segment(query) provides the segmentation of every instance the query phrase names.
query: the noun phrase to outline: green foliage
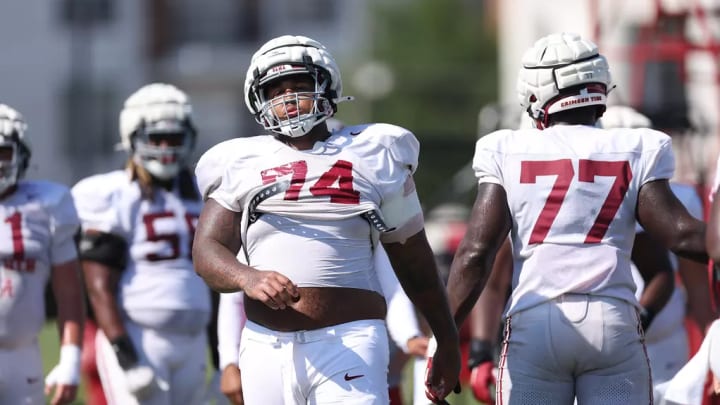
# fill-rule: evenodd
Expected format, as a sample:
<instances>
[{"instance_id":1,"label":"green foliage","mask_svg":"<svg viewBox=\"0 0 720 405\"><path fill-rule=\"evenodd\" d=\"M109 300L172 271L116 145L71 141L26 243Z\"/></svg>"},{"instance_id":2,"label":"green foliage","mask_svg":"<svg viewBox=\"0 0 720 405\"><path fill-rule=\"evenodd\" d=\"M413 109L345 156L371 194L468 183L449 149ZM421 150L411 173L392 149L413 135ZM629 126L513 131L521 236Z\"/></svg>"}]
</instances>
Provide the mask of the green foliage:
<instances>
[{"instance_id":1,"label":"green foliage","mask_svg":"<svg viewBox=\"0 0 720 405\"><path fill-rule=\"evenodd\" d=\"M470 139L475 139L477 114L481 106L497 99L497 49L494 29L485 26L485 21L490 20L485 14L483 2L456 0L420 0L416 1L378 2L371 17L373 23L372 54L370 58L388 63L394 73L395 85L393 91L385 98L375 101L369 118L374 121L391 122L408 128L425 137L437 136Z\"/></svg>"},{"instance_id":2,"label":"green foliage","mask_svg":"<svg viewBox=\"0 0 720 405\"><path fill-rule=\"evenodd\" d=\"M494 27L485 24L495 18L486 14L485 2L462 0L406 0L389 2L375 1L370 18L372 24L371 55L361 55L344 68L346 94L356 95L358 99L353 104L361 108L341 109L339 117L347 122L389 122L407 128L416 134L422 144L420 166L415 178L420 198L427 209L448 200L466 203L467 195L459 196L448 181L464 166L471 161L477 132L477 117L481 107L497 100L497 47ZM393 73L394 87L386 97L376 100L364 100L362 89L352 88L354 70L368 60L385 62Z\"/></svg>"}]
</instances>

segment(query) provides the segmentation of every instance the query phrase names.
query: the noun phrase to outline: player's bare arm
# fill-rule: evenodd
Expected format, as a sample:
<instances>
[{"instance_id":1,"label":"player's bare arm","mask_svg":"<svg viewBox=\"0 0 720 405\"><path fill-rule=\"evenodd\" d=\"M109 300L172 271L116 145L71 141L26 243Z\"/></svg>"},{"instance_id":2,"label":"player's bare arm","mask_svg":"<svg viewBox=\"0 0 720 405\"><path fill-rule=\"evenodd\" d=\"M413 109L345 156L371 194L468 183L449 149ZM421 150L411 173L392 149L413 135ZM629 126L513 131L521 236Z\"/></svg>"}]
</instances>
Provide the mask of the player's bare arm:
<instances>
[{"instance_id":1,"label":"player's bare arm","mask_svg":"<svg viewBox=\"0 0 720 405\"><path fill-rule=\"evenodd\" d=\"M702 332L706 333L713 321L717 319L719 315L717 311L713 308L711 294L711 289L707 271L708 267L705 263L700 263L682 258L678 258L678 273L687 292L687 313L695 321Z\"/></svg>"},{"instance_id":2,"label":"player's bare arm","mask_svg":"<svg viewBox=\"0 0 720 405\"><path fill-rule=\"evenodd\" d=\"M632 260L645 282L645 287L639 301L643 309L641 314L643 327L646 331L654 317L661 311L670 299L675 287L673 268L668 253L646 232L640 232L635 235L632 253Z\"/></svg>"},{"instance_id":3,"label":"player's bare arm","mask_svg":"<svg viewBox=\"0 0 720 405\"><path fill-rule=\"evenodd\" d=\"M435 393L441 398L447 396L456 386L460 368L460 356L458 342L458 330L454 323L447 304L447 297L438 273L432 251L428 243L424 230L408 238L405 242L383 243L393 268L406 294L428 322L438 343L438 347L433 360L433 374L429 381L432 385Z\"/></svg>"},{"instance_id":4,"label":"player's bare arm","mask_svg":"<svg viewBox=\"0 0 720 405\"><path fill-rule=\"evenodd\" d=\"M52 266L51 282L58 309L57 323L61 346L76 347L82 347L82 335L85 313L82 282L79 272L79 264L77 260L73 260ZM45 394L51 394L54 387L54 392L50 401L51 405L67 404L72 402L75 398L77 393L77 385L58 384L51 386L46 386Z\"/></svg>"},{"instance_id":5,"label":"player's bare arm","mask_svg":"<svg viewBox=\"0 0 720 405\"><path fill-rule=\"evenodd\" d=\"M664 246L680 256L699 262L707 262L708 257L705 245L706 231L705 223L697 219L689 213L684 205L678 199L670 187L668 180L663 179L649 182L643 185L639 191L636 214L639 222L647 232Z\"/></svg>"},{"instance_id":6,"label":"player's bare arm","mask_svg":"<svg viewBox=\"0 0 720 405\"><path fill-rule=\"evenodd\" d=\"M467 366L471 370L470 385L475 398L484 403L493 403L492 393L496 382L493 372L494 364L494 354L500 327L502 314L511 285L513 261L510 241L508 237L501 247L496 256L492 271L484 288L470 314L471 339Z\"/></svg>"},{"instance_id":7,"label":"player's bare arm","mask_svg":"<svg viewBox=\"0 0 720 405\"><path fill-rule=\"evenodd\" d=\"M488 342L495 346L498 335L500 326L500 321L511 283L512 273L512 251L509 238L507 238L496 255L492 272L488 278L484 288L471 312L472 321L470 325L472 340L480 340Z\"/></svg>"},{"instance_id":8,"label":"player's bare arm","mask_svg":"<svg viewBox=\"0 0 720 405\"><path fill-rule=\"evenodd\" d=\"M496 254L505 240L511 228L512 224L505 191L503 187L496 184L484 183L479 185L478 191L469 222L466 234L459 246L452 263L447 287L449 296L450 307L455 319L456 324L461 325L469 314L483 289L492 270Z\"/></svg>"},{"instance_id":9,"label":"player's bare arm","mask_svg":"<svg viewBox=\"0 0 720 405\"><path fill-rule=\"evenodd\" d=\"M82 260L82 267L89 298L91 304L98 324L110 341L118 337L126 335L119 309L117 305L117 290L120 271L98 262Z\"/></svg>"},{"instance_id":10,"label":"player's bare arm","mask_svg":"<svg viewBox=\"0 0 720 405\"><path fill-rule=\"evenodd\" d=\"M297 286L285 276L275 271L259 271L249 266L241 264L236 258L241 246L240 235L241 214L228 210L210 198L203 207L195 234L193 246L193 257L196 271L206 282L213 289L219 292L231 292L243 290L247 297L261 302L273 309L284 309L289 305L297 300L299 295Z\"/></svg>"}]
</instances>

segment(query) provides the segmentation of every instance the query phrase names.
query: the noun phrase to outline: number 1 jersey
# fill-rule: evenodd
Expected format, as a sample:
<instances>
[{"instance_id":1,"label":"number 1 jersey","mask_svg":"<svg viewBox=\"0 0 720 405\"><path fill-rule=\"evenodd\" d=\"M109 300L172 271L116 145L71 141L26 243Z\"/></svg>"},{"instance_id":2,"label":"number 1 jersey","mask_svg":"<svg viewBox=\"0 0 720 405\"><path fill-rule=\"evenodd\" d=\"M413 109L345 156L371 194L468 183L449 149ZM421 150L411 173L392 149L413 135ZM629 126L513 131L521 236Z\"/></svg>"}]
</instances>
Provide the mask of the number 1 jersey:
<instances>
[{"instance_id":1,"label":"number 1 jersey","mask_svg":"<svg viewBox=\"0 0 720 405\"><path fill-rule=\"evenodd\" d=\"M660 132L648 129L606 129L577 125L556 125L542 131L535 129L496 131L478 140L472 166L479 183L495 183L504 186L513 223L511 234L514 260L513 292L507 307L506 316L567 293L581 293L609 296L637 304L634 294L635 288L630 269L632 244L634 240L638 192L645 183L655 180L671 178L675 169L670 137Z\"/></svg>"}]
</instances>

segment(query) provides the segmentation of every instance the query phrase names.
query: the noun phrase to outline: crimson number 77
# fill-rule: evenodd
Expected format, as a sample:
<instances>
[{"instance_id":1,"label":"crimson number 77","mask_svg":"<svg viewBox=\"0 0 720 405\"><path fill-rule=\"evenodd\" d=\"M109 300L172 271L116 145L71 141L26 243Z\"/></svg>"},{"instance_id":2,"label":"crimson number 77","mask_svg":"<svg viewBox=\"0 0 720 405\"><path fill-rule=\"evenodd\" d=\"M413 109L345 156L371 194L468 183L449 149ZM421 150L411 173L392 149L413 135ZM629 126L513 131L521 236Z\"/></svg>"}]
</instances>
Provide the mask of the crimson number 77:
<instances>
[{"instance_id":1,"label":"crimson number 77","mask_svg":"<svg viewBox=\"0 0 720 405\"><path fill-rule=\"evenodd\" d=\"M626 194L633 175L628 161L607 161L580 159L578 167L578 182L594 182L596 176L615 177L609 193L583 243L599 243L606 233ZM520 183L535 183L538 176L557 176L543 208L534 226L530 237L529 244L543 243L559 211L575 173L571 159L561 159L550 161L521 161Z\"/></svg>"}]
</instances>

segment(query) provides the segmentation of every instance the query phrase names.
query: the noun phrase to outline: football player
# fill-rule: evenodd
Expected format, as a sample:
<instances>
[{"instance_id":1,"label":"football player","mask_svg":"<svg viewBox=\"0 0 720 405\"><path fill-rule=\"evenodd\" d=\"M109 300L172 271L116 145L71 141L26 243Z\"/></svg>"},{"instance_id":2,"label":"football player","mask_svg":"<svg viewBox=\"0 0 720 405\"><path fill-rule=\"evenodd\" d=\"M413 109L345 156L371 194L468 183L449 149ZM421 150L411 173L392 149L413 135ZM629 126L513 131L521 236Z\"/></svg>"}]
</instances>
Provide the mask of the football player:
<instances>
[{"instance_id":1,"label":"football player","mask_svg":"<svg viewBox=\"0 0 720 405\"><path fill-rule=\"evenodd\" d=\"M388 309L386 320L390 342L390 360L388 378L390 405L399 405L403 403L401 393L402 369L409 356L420 356L424 357L429 339L422 335L413 306L399 284L382 246L378 246L374 253L375 263L382 292L387 302ZM221 390L234 404L241 404L243 400L242 394L241 373L238 367L238 355L242 329L246 320L243 303L242 292L221 294L218 315L218 351L220 356ZM223 168L236 157L235 147L242 142L229 140L216 145L205 152L197 164L195 171L199 188L207 197L219 184L223 174ZM342 122L331 117L326 122L331 133L340 130L345 127ZM237 260L245 261L244 256L240 255Z\"/></svg>"},{"instance_id":2,"label":"football player","mask_svg":"<svg viewBox=\"0 0 720 405\"><path fill-rule=\"evenodd\" d=\"M479 185L467 232L454 259L448 284L450 304L457 323L461 323L472 309L490 273L496 253L510 232L513 258L512 293L507 307L497 392L501 403L525 403L570 404L576 396L578 403L652 403L651 375L644 345L640 310L629 265L637 220L655 240L679 255L701 262L707 261L704 223L692 216L672 192L668 181L675 171L670 136L650 129L604 129L594 126L605 110L607 93L612 87L608 65L595 44L573 33L558 33L541 38L523 55L517 94L537 128L495 131L477 141L473 166Z\"/></svg>"},{"instance_id":3,"label":"football player","mask_svg":"<svg viewBox=\"0 0 720 405\"><path fill-rule=\"evenodd\" d=\"M686 311L704 331L716 317L712 308L708 279L704 264L677 257L673 254L670 258L660 253L665 251L639 226L633 246L631 269L635 283L638 287L635 294L645 313L643 326L647 351L651 366L654 391L654 403L662 403L663 393L658 387L673 376L688 361L688 338L684 323ZM472 319L477 328L469 365L473 370L471 382L473 392L478 400L488 403L492 402L491 387L495 387L495 379L493 374L494 346L499 327L496 321L502 312L499 302L505 303L505 292L510 286L510 272L494 269L473 311ZM602 128L649 128L652 124L648 118L631 108L624 106L609 106L598 123ZM671 182L671 188L678 198L696 218L702 219L702 204L695 188L689 185ZM512 258L507 243L498 253L495 266L500 262L512 267ZM674 288L673 269L683 282Z\"/></svg>"},{"instance_id":4,"label":"football player","mask_svg":"<svg viewBox=\"0 0 720 405\"><path fill-rule=\"evenodd\" d=\"M273 134L236 139L238 153L203 208L192 251L197 270L211 287L221 292L243 291L247 319L241 340L240 369L253 369L253 373L242 373L243 394L247 403L336 403L340 401L387 404L388 343L385 322L386 306L373 263L374 244L381 242L407 295L428 320L440 344L434 359L435 372L428 375L428 396L440 402L456 386L460 360L457 330L448 310L446 296L423 230L422 212L411 176L417 167L418 143L412 132L387 123L350 126L331 134L325 121L332 116L343 97L340 73L335 60L323 45L307 37L286 35L270 40L253 55L245 83L245 102L259 124ZM240 264L235 255L242 249L248 264ZM299 356L306 359L302 365L293 360Z\"/></svg>"},{"instance_id":5,"label":"football player","mask_svg":"<svg viewBox=\"0 0 720 405\"><path fill-rule=\"evenodd\" d=\"M196 137L190 102L186 94L174 86L162 83L152 83L140 88L125 101L119 120L121 145L129 153L126 169L92 176L80 181L72 190L81 220L80 255L91 304L100 329L96 338L97 363L104 390L109 402L126 404L149 403L173 403L196 404L202 402L205 376L207 354L206 326L211 316L210 290L195 272L191 259L191 242L202 203L193 175L187 165Z\"/></svg>"},{"instance_id":6,"label":"football player","mask_svg":"<svg viewBox=\"0 0 720 405\"><path fill-rule=\"evenodd\" d=\"M26 132L26 124L21 114L7 105L0 104L0 216L4 218L0 227L0 297L0 404L45 404L42 383L43 366L37 339L45 319L44 290L50 280L58 311L57 321L60 338L60 360L45 379L45 390L51 404L69 404L75 399L80 375L81 342L84 317L84 298L74 236L79 228L79 220L69 189L62 185L47 181L21 180L27 169L31 155L30 145Z\"/></svg>"}]
</instances>

